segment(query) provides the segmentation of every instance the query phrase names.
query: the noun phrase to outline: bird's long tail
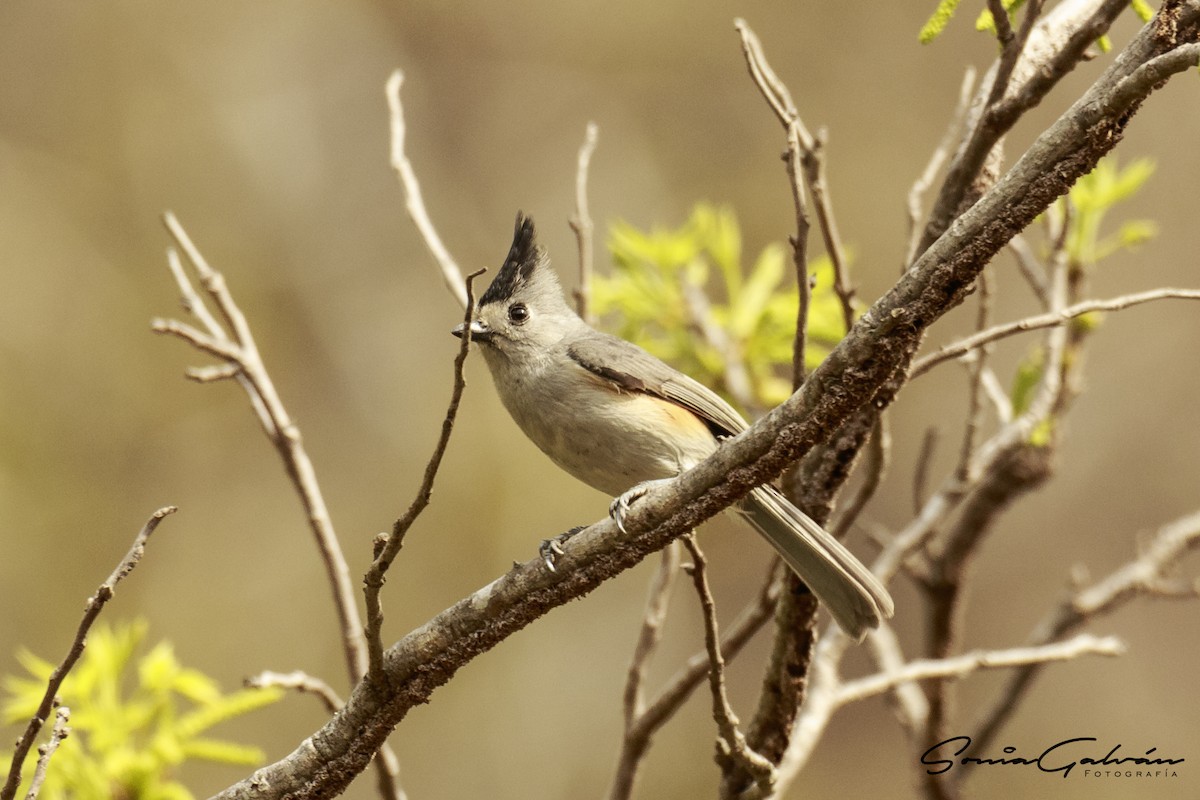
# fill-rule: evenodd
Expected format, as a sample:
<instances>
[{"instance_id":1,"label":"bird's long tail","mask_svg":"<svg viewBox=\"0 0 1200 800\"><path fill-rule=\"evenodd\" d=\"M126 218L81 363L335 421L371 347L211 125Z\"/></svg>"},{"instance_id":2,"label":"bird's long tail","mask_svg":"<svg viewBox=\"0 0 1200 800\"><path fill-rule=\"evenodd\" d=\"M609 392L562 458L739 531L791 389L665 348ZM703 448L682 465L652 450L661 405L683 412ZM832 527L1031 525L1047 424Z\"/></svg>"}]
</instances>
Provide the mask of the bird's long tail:
<instances>
[{"instance_id":1,"label":"bird's long tail","mask_svg":"<svg viewBox=\"0 0 1200 800\"><path fill-rule=\"evenodd\" d=\"M885 587L858 559L828 532L789 502L772 486L757 487L736 507L741 515L764 536L789 566L827 607L841 628L856 640L861 640L869 628L877 627L882 620L893 616L894 604Z\"/></svg>"}]
</instances>

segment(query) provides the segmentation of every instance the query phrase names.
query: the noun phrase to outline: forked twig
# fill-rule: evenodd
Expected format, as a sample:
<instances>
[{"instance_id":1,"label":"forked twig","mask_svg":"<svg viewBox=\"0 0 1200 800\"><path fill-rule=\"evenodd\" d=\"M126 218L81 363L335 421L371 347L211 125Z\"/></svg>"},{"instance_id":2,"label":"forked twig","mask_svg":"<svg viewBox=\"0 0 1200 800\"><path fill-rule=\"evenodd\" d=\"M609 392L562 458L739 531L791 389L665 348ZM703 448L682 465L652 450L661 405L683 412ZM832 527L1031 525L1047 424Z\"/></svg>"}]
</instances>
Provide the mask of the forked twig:
<instances>
[{"instance_id":1,"label":"forked twig","mask_svg":"<svg viewBox=\"0 0 1200 800\"><path fill-rule=\"evenodd\" d=\"M204 331L177 320L153 319L152 331L173 335L222 360L221 365L188 369L187 377L202 382L233 378L242 386L266 436L275 447L304 508L309 525L322 560L338 618L344 658L350 683L357 683L367 671L368 661L362 623L348 567L312 463L303 444L301 433L284 406L259 351L247 319L230 292L222 274L211 267L175 216L167 211L163 221L179 249L183 252L220 318L211 313L190 280L176 249L168 250L168 264L181 292L184 308L203 325ZM396 758L385 743L376 762L383 796L399 800L404 795L398 784Z\"/></svg>"},{"instance_id":2,"label":"forked twig","mask_svg":"<svg viewBox=\"0 0 1200 800\"><path fill-rule=\"evenodd\" d=\"M176 506L166 506L154 512L136 536L130 549L114 570L87 602L73 641L66 655L51 673L44 693L37 710L16 744L6 782L0 790L0 800L13 800L19 787L23 764L36 738L50 716L61 684L84 652L88 632L104 607L113 596L116 586L137 566L144 554L147 542L163 519L177 511Z\"/></svg>"}]
</instances>

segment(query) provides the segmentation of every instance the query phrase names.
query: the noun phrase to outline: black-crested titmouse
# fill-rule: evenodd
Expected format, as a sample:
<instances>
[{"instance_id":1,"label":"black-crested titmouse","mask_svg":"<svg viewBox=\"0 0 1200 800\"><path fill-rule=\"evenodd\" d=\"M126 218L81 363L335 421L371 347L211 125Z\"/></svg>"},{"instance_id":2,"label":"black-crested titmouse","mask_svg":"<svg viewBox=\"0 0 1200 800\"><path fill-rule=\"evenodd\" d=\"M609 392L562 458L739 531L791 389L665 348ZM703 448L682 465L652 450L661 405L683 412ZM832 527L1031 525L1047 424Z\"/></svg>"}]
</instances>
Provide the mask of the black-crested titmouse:
<instances>
[{"instance_id":1,"label":"black-crested titmouse","mask_svg":"<svg viewBox=\"0 0 1200 800\"><path fill-rule=\"evenodd\" d=\"M561 468L596 489L618 498L610 509L620 526L622 513L645 491L648 482L670 479L700 462L717 448L719 439L741 433L748 425L719 395L629 342L593 329L568 306L544 250L537 244L532 219L518 213L513 244L504 264L480 300L469 331L481 350L503 404L524 433ZM856 639L893 613L893 603L886 589L847 549L768 484L755 489L735 506L740 515L759 531L830 610L840 627ZM452 331L461 337L465 324Z\"/></svg>"}]
</instances>

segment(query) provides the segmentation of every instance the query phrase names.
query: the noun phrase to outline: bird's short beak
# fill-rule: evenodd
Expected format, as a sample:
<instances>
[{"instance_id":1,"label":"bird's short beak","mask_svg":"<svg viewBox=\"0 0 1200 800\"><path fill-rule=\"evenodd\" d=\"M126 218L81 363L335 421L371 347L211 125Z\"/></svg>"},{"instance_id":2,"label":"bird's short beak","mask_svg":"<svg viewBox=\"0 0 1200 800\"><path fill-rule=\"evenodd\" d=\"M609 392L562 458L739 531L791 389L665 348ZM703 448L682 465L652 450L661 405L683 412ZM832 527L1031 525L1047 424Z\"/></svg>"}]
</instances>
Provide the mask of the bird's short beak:
<instances>
[{"instance_id":1,"label":"bird's short beak","mask_svg":"<svg viewBox=\"0 0 1200 800\"><path fill-rule=\"evenodd\" d=\"M491 335L490 327L478 320L474 320L469 323L470 333L472 340L485 342L489 340ZM450 331L457 337L462 338L465 332L468 328L468 323L461 323Z\"/></svg>"}]
</instances>

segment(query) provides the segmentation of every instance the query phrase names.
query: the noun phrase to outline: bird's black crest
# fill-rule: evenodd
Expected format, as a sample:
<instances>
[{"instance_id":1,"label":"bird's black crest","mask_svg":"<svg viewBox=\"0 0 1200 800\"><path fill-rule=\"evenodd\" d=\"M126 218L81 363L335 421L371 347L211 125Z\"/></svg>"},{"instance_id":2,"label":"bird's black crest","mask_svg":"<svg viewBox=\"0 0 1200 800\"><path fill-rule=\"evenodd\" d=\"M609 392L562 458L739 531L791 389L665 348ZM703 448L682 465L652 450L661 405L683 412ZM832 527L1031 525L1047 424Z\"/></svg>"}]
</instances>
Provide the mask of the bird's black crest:
<instances>
[{"instance_id":1,"label":"bird's black crest","mask_svg":"<svg viewBox=\"0 0 1200 800\"><path fill-rule=\"evenodd\" d=\"M478 302L481 306L505 301L514 295L519 288L529 281L542 256L541 248L537 244L533 219L518 211L516 218L513 241L506 260L494 279Z\"/></svg>"}]
</instances>

